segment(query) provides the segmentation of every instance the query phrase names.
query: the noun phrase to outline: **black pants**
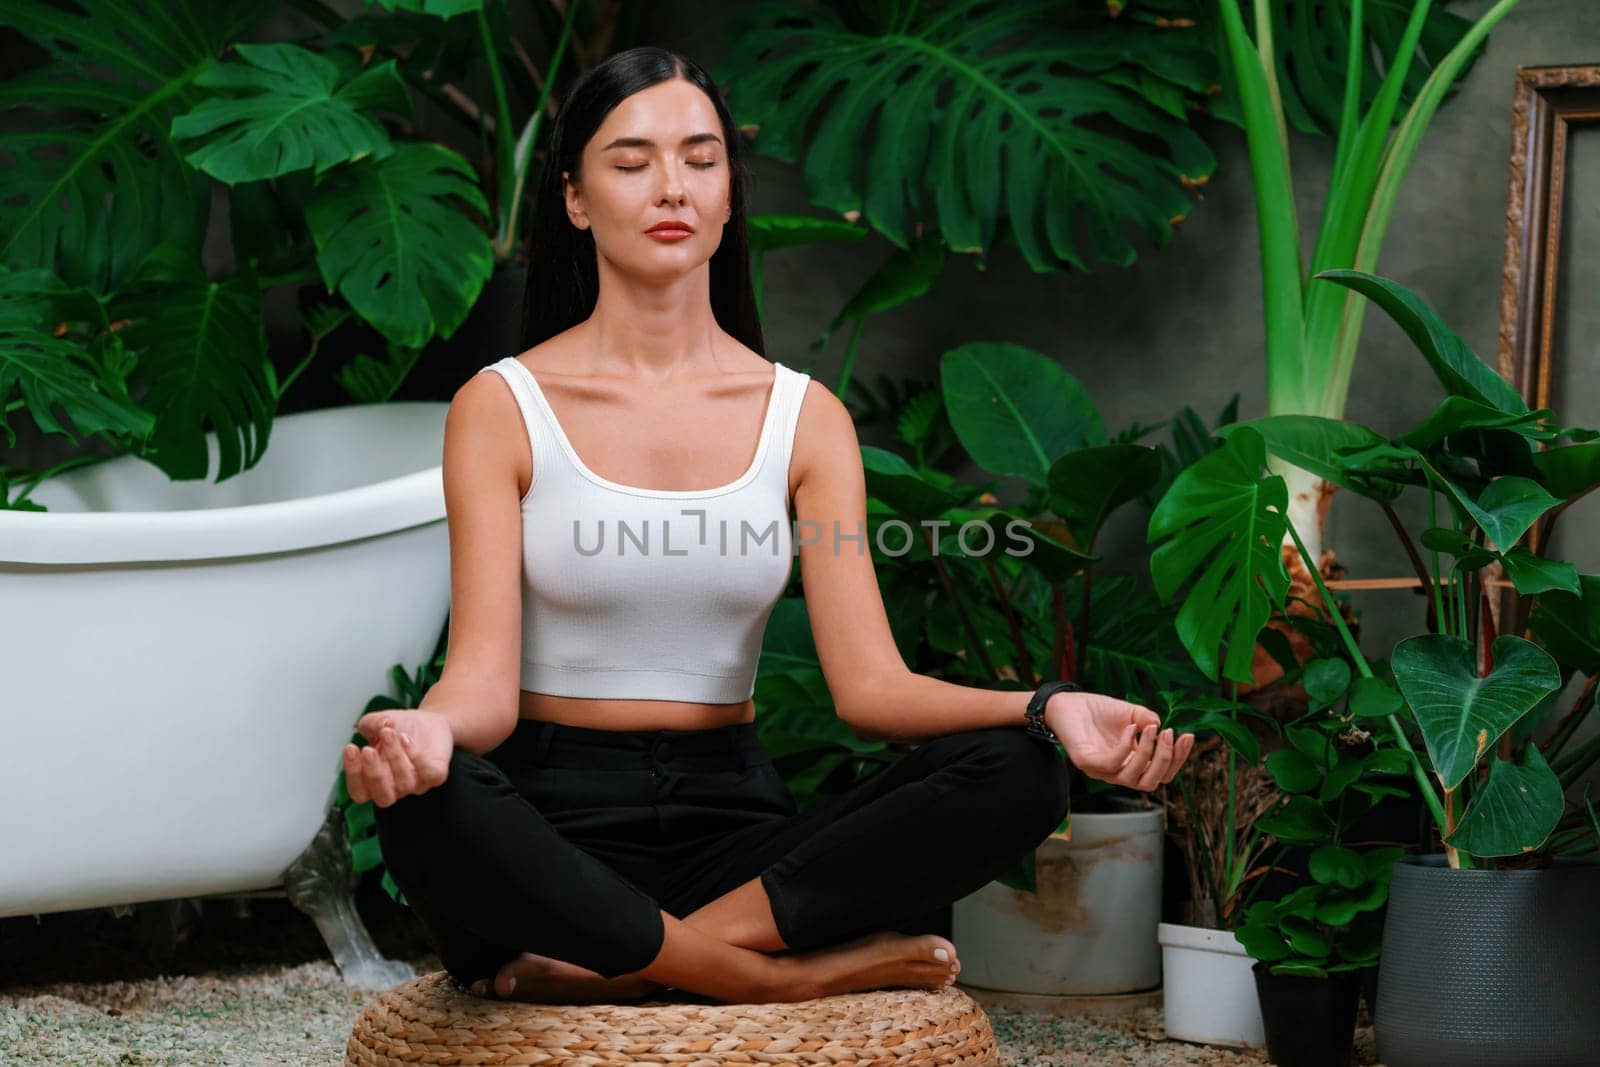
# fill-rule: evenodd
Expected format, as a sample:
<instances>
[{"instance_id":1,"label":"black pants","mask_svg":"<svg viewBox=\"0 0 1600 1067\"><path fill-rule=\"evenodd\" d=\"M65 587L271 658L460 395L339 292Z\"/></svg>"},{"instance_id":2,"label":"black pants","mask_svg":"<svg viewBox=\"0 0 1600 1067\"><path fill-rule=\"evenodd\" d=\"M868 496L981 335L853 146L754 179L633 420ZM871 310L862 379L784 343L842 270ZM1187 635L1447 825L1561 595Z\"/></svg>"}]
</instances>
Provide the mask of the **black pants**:
<instances>
[{"instance_id":1,"label":"black pants","mask_svg":"<svg viewBox=\"0 0 1600 1067\"><path fill-rule=\"evenodd\" d=\"M934 737L847 791L801 815L751 723L704 730L610 731L525 719L505 742L482 757L456 747L445 783L375 810L384 862L419 917L451 977L466 987L525 951L566 960L611 977L647 968L659 952L665 935L661 911L680 919L747 881L759 877L784 944L797 951L827 945L926 916L1001 875L1059 826L1068 808L1068 766L1055 746L1009 725Z\"/></svg>"}]
</instances>

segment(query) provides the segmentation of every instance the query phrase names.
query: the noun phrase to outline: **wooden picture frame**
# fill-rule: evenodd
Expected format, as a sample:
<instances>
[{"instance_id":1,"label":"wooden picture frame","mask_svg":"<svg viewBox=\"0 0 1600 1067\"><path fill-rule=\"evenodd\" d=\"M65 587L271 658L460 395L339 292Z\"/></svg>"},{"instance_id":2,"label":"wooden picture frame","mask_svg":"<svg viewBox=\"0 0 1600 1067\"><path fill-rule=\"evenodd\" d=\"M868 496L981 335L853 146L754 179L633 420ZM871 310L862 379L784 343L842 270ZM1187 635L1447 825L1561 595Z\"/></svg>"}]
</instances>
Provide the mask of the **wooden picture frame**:
<instances>
[{"instance_id":1,"label":"wooden picture frame","mask_svg":"<svg viewBox=\"0 0 1600 1067\"><path fill-rule=\"evenodd\" d=\"M1600 127L1600 65L1519 67L1515 78L1506 233L1500 304L1498 368L1533 408L1550 407L1559 358L1555 350L1557 299L1562 290L1559 275L1571 139L1576 128L1588 125ZM1525 621L1512 613L1520 606L1515 590L1501 589L1496 617L1514 623L1509 632L1521 632ZM1549 535L1546 522L1536 522L1527 536L1528 548L1537 552Z\"/></svg>"}]
</instances>

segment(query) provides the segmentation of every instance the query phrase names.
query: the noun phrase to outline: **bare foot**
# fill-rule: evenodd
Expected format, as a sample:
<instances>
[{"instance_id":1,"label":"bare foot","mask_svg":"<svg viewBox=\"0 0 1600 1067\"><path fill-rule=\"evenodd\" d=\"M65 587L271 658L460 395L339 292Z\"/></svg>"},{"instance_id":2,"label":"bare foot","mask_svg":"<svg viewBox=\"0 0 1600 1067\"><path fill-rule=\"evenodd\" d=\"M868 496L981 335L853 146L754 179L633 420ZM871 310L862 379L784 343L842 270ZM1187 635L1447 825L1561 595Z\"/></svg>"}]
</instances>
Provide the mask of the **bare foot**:
<instances>
[{"instance_id":1,"label":"bare foot","mask_svg":"<svg viewBox=\"0 0 1600 1067\"><path fill-rule=\"evenodd\" d=\"M952 984L961 969L954 945L947 939L933 934L909 935L892 932L877 932L846 943L788 956L796 970L795 988L810 998L873 989L899 987L938 989Z\"/></svg>"},{"instance_id":2,"label":"bare foot","mask_svg":"<svg viewBox=\"0 0 1600 1067\"><path fill-rule=\"evenodd\" d=\"M605 1003L644 996L661 988L661 984L638 975L624 975L608 979L594 971L566 961L530 953L523 953L500 968L493 982L493 992L498 998L540 1003ZM475 994L488 997L490 991L488 981L481 980L472 987Z\"/></svg>"}]
</instances>

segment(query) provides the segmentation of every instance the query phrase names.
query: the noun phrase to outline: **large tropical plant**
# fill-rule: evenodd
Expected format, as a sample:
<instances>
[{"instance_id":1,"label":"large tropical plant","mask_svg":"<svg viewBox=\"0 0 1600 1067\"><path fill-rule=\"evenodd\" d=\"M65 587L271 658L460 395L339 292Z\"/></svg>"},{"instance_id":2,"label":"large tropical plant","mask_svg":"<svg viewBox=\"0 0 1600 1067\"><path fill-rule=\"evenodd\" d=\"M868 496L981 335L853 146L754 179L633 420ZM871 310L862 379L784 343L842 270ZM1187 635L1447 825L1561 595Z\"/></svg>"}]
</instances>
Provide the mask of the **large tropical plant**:
<instances>
[{"instance_id":1,"label":"large tropical plant","mask_svg":"<svg viewBox=\"0 0 1600 1067\"><path fill-rule=\"evenodd\" d=\"M207 477L206 430L218 433L221 480L253 465L264 452L279 399L313 358L322 339L348 317L367 322L388 349L383 360L361 354L338 372L346 391L362 402L391 397L425 345L461 326L496 262L514 253L533 151L556 80L579 52L582 31L596 36L584 51L601 51L617 28L608 2L570 5L562 18L538 4L548 42L543 72L511 34L507 5L476 0L385 0L385 9L347 18L315 0L297 4L326 30L302 41L247 41L276 4L85 0L71 11L40 0L0 0L0 20L36 43L49 61L0 85L0 107L15 124L0 172L9 194L0 201L0 430L15 441L4 414L21 407L43 433L95 435L151 461L173 478ZM282 380L268 358L263 309L269 290L317 282L329 299L306 314L307 352ZM415 99L438 101L442 114L495 133L482 179L463 155L417 134ZM226 199L236 269L214 279L201 267L202 244L212 221L213 187ZM0 505L27 506L26 489L57 469L99 457L75 456L47 472L9 473ZM453 83L483 70L493 107L481 107ZM512 122L511 100L529 107L525 121Z\"/></svg>"},{"instance_id":2,"label":"large tropical plant","mask_svg":"<svg viewBox=\"0 0 1600 1067\"><path fill-rule=\"evenodd\" d=\"M1593 852L1600 843L1600 819L1591 800L1567 795L1600 756L1600 740L1578 741L1579 727L1592 711L1600 660L1600 580L1518 543L1537 521L1548 536L1557 516L1600 485L1600 431L1558 426L1549 410L1533 410L1421 300L1392 281L1354 270L1319 274L1377 303L1411 337L1447 394L1423 422L1391 439L1355 422L1305 415L1270 416L1226 427L1217 463L1197 465L1178 479L1152 518L1149 537L1166 541L1151 557L1158 588L1170 599L1187 585L1178 632L1208 674L1245 680L1262 608L1283 607L1282 561L1261 549L1286 536L1303 551L1305 541L1290 517L1283 477L1266 471L1268 452L1377 503L1385 512L1430 599L1425 631L1397 644L1386 676L1364 655L1317 571L1311 574L1358 675L1348 704L1353 723L1384 731L1404 755L1453 867L1539 862L1553 852ZM1431 522L1419 538L1406 531L1392 504L1411 488L1426 492ZM1517 598L1508 617L1497 621L1489 567L1503 569ZM1562 711L1559 696L1574 673L1585 679L1571 708Z\"/></svg>"},{"instance_id":3,"label":"large tropical plant","mask_svg":"<svg viewBox=\"0 0 1600 1067\"><path fill-rule=\"evenodd\" d=\"M1332 268L1375 269L1404 179L1420 142L1440 104L1483 47L1489 32L1519 1L1500 0L1473 23L1439 12L1429 0L1401 4L1366 4L1361 0L1283 5L1254 0L1254 39L1247 28L1241 0L1214 0L1249 148L1257 211L1264 316L1267 414L1339 418L1344 411L1366 303L1340 286L1314 284L1311 279ZM1336 155L1308 261L1300 234L1285 115L1331 119L1338 99ZM1305 542L1306 554L1290 553L1296 586L1310 589L1307 572L1324 564L1323 523L1332 482L1275 454L1268 462L1284 476L1290 520ZM1372 94L1374 42L1385 42L1383 79ZM1403 113L1399 110L1408 85L1416 82L1418 65L1429 72ZM1297 94L1281 76L1288 57L1300 71Z\"/></svg>"}]
</instances>

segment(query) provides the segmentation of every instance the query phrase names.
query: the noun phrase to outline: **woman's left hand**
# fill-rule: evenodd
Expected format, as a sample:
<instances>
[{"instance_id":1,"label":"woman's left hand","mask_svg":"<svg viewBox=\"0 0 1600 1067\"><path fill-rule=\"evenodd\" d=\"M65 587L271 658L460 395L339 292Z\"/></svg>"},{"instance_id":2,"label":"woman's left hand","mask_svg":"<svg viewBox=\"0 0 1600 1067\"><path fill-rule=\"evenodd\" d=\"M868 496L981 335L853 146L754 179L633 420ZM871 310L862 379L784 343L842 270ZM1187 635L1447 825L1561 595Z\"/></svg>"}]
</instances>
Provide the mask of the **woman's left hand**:
<instances>
[{"instance_id":1,"label":"woman's left hand","mask_svg":"<svg viewBox=\"0 0 1600 1067\"><path fill-rule=\"evenodd\" d=\"M1173 729L1161 730L1159 716L1149 708L1102 694L1070 691L1053 694L1046 703L1044 717L1047 726L1057 735L1073 764L1092 778L1148 792L1173 779L1194 746L1194 734L1175 737Z\"/></svg>"}]
</instances>

